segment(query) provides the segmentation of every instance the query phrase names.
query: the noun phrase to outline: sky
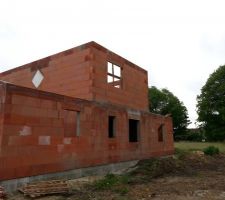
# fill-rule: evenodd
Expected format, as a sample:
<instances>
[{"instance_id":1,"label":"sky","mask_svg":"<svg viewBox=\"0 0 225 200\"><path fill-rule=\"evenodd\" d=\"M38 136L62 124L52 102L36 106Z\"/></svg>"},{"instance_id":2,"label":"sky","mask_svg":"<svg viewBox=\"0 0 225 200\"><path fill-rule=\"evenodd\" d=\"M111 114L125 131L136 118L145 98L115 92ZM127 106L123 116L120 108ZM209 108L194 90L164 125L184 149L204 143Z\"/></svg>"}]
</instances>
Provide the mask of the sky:
<instances>
[{"instance_id":1,"label":"sky","mask_svg":"<svg viewBox=\"0 0 225 200\"><path fill-rule=\"evenodd\" d=\"M155 86L159 88L167 88L184 103L188 110L189 116L192 123L189 127L194 127L197 116L196 111L196 98L200 93L202 88L210 74L220 66L225 64L225 1L213 0L119 0L19 0L0 0L0 72L4 71L85 43L90 41L94 41L98 43L147 70L149 78L149 86Z\"/></svg>"}]
</instances>

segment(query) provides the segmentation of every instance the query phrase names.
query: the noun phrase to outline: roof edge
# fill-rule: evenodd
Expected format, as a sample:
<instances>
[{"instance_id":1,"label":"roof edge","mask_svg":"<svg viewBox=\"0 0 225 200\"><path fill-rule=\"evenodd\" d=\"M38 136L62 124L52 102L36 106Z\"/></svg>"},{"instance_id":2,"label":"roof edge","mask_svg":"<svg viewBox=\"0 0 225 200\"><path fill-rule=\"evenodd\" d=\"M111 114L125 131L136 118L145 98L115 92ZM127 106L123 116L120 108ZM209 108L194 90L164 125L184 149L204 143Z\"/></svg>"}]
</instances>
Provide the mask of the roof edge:
<instances>
[{"instance_id":1,"label":"roof edge","mask_svg":"<svg viewBox=\"0 0 225 200\"><path fill-rule=\"evenodd\" d=\"M109 54L113 54L120 58L121 59L125 61L125 63L137 69L143 71L141 72L147 73L147 70L146 70L135 64L127 59L112 51L103 46L98 43L94 41L90 41L92 42L86 43L86 45L92 47L96 49L104 52Z\"/></svg>"},{"instance_id":2,"label":"roof edge","mask_svg":"<svg viewBox=\"0 0 225 200\"><path fill-rule=\"evenodd\" d=\"M9 70L4 71L0 73L0 77L11 73L17 71L21 69L25 69L30 67L35 63L42 65L47 62L57 57L58 57L71 54L75 52L82 51L80 50L86 49L92 47L96 49L110 54L110 53L115 55L121 59L122 59L126 62L125 63L137 69L143 71L141 72L147 73L147 70L144 69L135 64L123 57L113 52L101 45L94 41L91 41L84 44L62 51L58 53L53 54L49 56L36 60L25 64L14 68Z\"/></svg>"}]
</instances>

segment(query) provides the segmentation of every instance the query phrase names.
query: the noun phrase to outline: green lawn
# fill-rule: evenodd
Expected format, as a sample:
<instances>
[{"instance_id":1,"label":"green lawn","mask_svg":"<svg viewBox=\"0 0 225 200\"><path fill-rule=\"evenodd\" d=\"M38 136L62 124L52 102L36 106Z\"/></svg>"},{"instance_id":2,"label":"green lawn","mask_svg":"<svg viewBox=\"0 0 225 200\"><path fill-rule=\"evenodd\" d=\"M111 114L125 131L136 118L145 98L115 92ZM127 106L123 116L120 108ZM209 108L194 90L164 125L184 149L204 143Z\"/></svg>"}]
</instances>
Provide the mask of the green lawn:
<instances>
[{"instance_id":1,"label":"green lawn","mask_svg":"<svg viewBox=\"0 0 225 200\"><path fill-rule=\"evenodd\" d=\"M213 142L175 142L175 148L177 148L185 150L202 150L207 147L212 145L219 148L220 152L224 152L225 154L225 143Z\"/></svg>"}]
</instances>

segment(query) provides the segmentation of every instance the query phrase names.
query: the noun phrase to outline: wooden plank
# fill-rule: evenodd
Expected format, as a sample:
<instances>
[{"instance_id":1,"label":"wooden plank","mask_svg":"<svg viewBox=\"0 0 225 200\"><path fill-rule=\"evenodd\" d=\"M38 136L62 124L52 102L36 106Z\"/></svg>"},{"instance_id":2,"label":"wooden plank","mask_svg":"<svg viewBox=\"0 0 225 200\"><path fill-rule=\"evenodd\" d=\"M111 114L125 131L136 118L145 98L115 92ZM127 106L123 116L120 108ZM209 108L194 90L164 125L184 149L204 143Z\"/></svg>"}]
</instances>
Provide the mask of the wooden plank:
<instances>
[{"instance_id":1,"label":"wooden plank","mask_svg":"<svg viewBox=\"0 0 225 200\"><path fill-rule=\"evenodd\" d=\"M25 196L36 197L44 195L55 194L69 193L70 192L70 188L67 181L63 180L52 180L50 181L42 181L34 183L30 183L20 188L19 187L19 191L23 193Z\"/></svg>"}]
</instances>

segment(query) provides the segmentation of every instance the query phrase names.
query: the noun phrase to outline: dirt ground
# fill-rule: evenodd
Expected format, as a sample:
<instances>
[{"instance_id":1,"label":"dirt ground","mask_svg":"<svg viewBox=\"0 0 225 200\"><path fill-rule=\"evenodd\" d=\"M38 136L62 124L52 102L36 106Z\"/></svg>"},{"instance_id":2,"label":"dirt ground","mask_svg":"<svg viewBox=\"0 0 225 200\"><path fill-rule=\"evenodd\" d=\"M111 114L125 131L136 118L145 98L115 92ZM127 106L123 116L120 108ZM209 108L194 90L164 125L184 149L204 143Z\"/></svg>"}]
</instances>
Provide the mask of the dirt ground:
<instances>
[{"instance_id":1,"label":"dirt ground","mask_svg":"<svg viewBox=\"0 0 225 200\"><path fill-rule=\"evenodd\" d=\"M202 200L200 199L209 200L225 200L225 155L221 154L216 156L208 156L200 155L197 153L192 153L187 155L178 157L173 157L161 159L154 159L140 162L139 165L126 175L121 176L125 181L121 181L113 182L114 178L106 181L107 182L93 182L90 178L90 183L85 182L84 184L71 181L71 186L73 189L71 193L72 194L39 197L38 199L43 200L149 200L147 199L156 200ZM24 200L30 198L22 196L19 192L8 197L9 200Z\"/></svg>"}]
</instances>

